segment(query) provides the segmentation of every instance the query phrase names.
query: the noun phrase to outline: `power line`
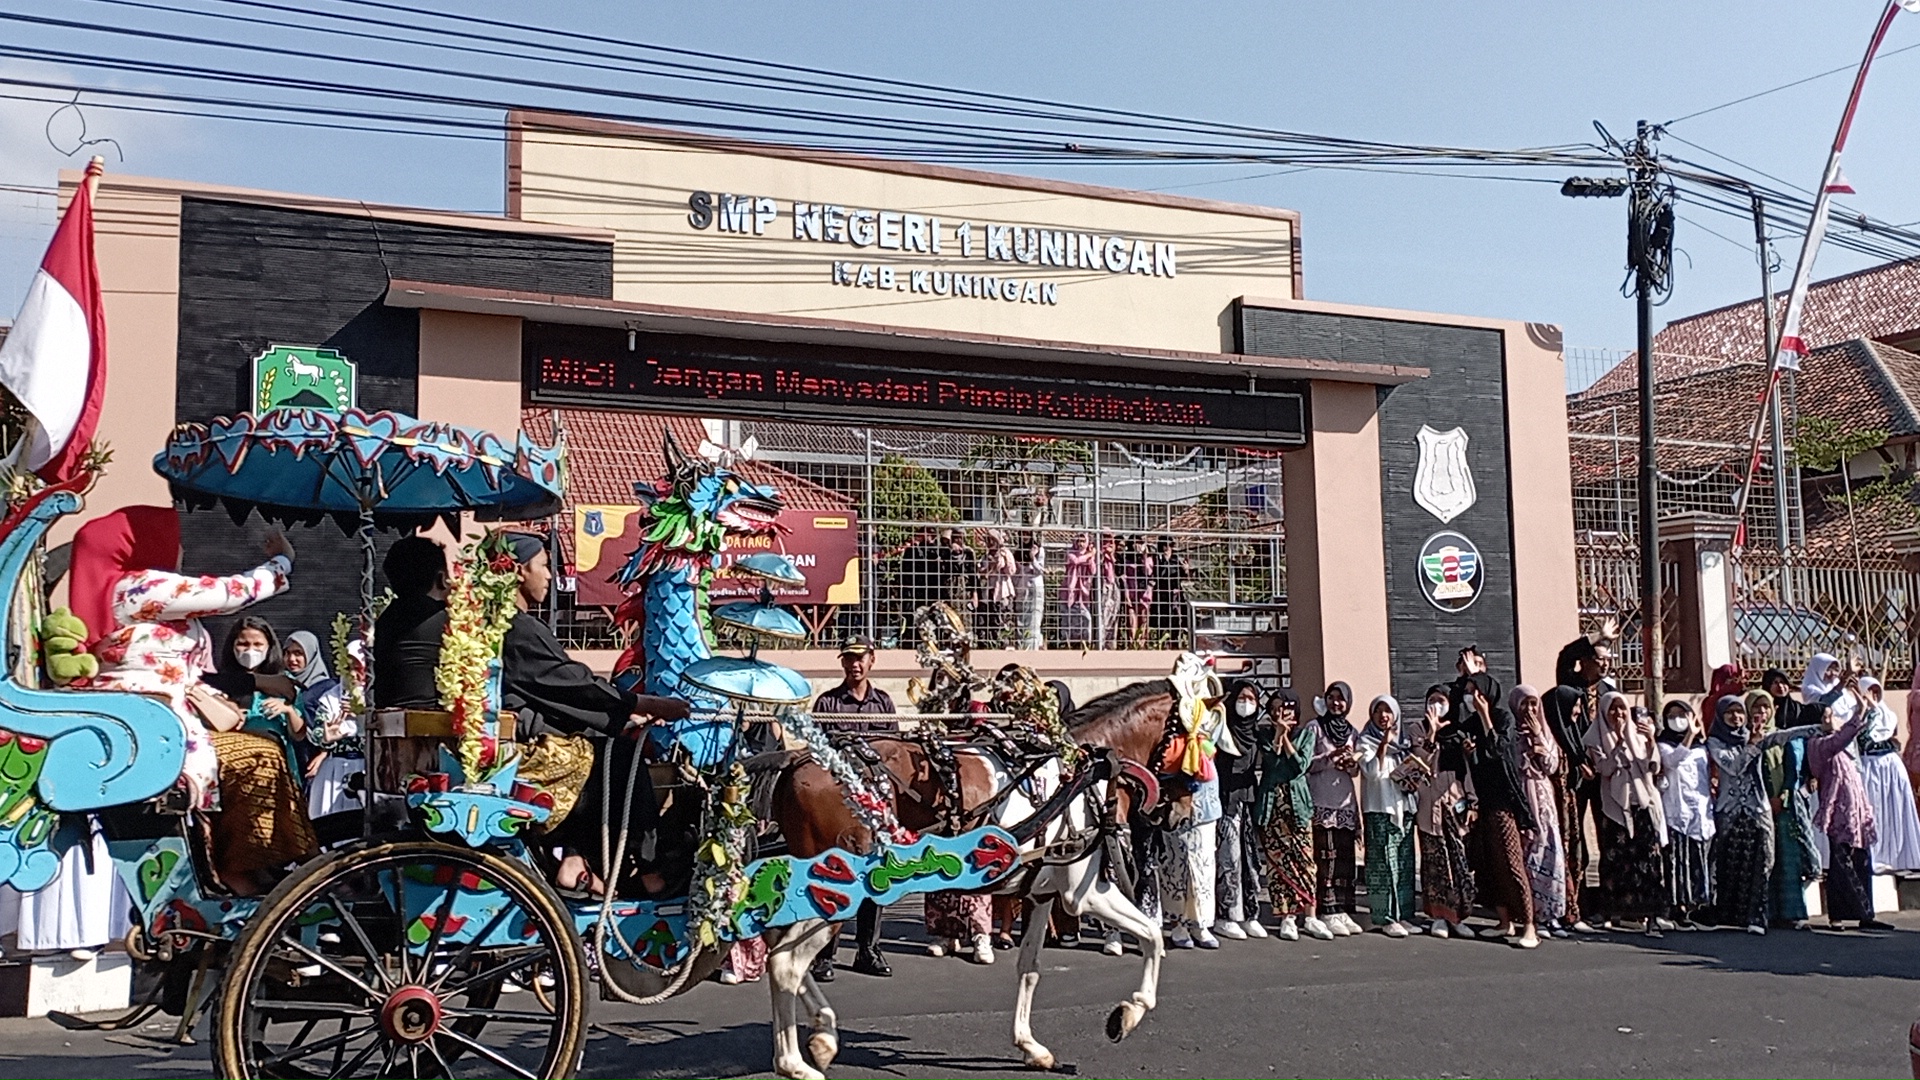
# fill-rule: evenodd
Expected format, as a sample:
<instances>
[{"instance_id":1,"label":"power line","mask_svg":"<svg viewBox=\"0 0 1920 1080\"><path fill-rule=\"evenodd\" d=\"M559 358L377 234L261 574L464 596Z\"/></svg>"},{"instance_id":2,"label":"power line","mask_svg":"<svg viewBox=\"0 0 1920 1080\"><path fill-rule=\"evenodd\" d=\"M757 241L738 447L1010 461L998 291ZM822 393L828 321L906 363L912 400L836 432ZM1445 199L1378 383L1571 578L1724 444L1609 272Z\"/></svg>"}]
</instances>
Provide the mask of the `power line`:
<instances>
[{"instance_id":1,"label":"power line","mask_svg":"<svg viewBox=\"0 0 1920 1080\"><path fill-rule=\"evenodd\" d=\"M1677 123L1715 112L1834 75L1858 70L1859 64L1855 62L1831 69L1737 98L1666 121L1660 126L1666 129ZM1920 48L1920 42L1878 54L1882 59Z\"/></svg>"}]
</instances>

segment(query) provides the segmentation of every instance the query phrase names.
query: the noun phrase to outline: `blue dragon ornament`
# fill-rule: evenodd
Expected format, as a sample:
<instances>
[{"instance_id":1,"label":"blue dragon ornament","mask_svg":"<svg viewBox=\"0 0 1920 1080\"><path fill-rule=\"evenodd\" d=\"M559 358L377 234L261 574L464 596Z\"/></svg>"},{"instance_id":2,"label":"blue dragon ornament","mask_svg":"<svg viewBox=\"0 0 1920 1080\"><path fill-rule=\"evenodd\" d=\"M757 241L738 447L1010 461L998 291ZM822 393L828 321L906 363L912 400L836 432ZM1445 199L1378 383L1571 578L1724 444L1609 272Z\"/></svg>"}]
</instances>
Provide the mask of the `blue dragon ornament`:
<instances>
[{"instance_id":1,"label":"blue dragon ornament","mask_svg":"<svg viewBox=\"0 0 1920 1080\"><path fill-rule=\"evenodd\" d=\"M649 694L687 698L696 706L693 718L674 723L665 735L685 749L696 766L711 766L727 758L734 735L730 720L713 715L725 703L691 690L680 678L690 663L710 658L707 591L720 557L733 539L777 533L782 504L776 488L754 484L727 467L724 453L712 459L687 455L668 433L663 450L669 474L655 482L636 482L634 491L642 507L640 543L612 579L630 592L615 618L622 624L639 623L640 631L620 661L615 684Z\"/></svg>"}]
</instances>

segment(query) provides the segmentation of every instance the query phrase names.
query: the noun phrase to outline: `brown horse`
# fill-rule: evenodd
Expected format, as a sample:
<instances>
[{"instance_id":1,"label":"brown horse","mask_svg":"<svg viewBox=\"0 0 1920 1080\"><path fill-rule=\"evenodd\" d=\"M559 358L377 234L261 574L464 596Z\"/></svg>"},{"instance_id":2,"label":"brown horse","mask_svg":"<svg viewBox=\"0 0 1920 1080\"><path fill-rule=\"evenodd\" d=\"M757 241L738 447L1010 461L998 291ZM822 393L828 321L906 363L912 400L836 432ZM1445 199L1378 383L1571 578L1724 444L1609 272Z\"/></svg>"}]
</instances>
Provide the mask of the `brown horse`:
<instances>
[{"instance_id":1,"label":"brown horse","mask_svg":"<svg viewBox=\"0 0 1920 1080\"><path fill-rule=\"evenodd\" d=\"M1030 1007L1039 978L1039 953L1054 902L1072 916L1091 915L1138 938L1143 952L1140 990L1114 1008L1106 1025L1110 1039L1123 1039L1155 1004L1162 945L1159 930L1103 872L1104 849L1067 865L1043 864L1039 873L1011 878L1006 891L1035 901L1022 945L1013 1039L1028 1065L1050 1069L1054 1055L1031 1036ZM959 776L957 807L925 747L919 741L893 735L867 738L893 790L896 818L908 829L931 833L954 821L1011 825L1036 809L995 756L958 747L954 756ZM838 1053L837 1017L808 970L816 954L831 940L831 923L804 922L767 933L777 1075L820 1077L800 1054L797 1032L800 1005L806 1005L813 1030L807 1047L814 1064L825 1069ZM808 858L834 847L865 852L872 836L854 817L837 782L817 763L804 759L784 769L775 789L774 812L792 855ZM1093 699L1066 719L1077 743L1113 749L1129 762L1145 762L1163 755L1175 698L1167 680L1151 680ZM1043 846L1099 826L1082 803L1077 802L1034 841ZM1114 805L1107 811L1121 821L1143 790L1114 784ZM1061 772L1055 760L1036 773L1058 787ZM1151 789L1149 770L1129 769Z\"/></svg>"}]
</instances>

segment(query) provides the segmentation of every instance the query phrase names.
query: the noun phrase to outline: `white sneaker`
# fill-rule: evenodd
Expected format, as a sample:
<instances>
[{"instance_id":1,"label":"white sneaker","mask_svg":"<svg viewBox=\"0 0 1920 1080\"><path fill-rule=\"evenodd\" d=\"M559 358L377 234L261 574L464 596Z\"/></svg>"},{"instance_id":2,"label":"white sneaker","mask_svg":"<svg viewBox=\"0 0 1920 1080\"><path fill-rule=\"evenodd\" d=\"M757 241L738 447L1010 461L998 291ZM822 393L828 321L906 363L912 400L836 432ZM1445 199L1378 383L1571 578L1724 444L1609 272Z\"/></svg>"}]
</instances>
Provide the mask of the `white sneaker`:
<instances>
[{"instance_id":1,"label":"white sneaker","mask_svg":"<svg viewBox=\"0 0 1920 1080\"><path fill-rule=\"evenodd\" d=\"M1288 915L1281 920L1277 933L1282 940L1291 941L1298 941L1300 932L1294 916Z\"/></svg>"},{"instance_id":2,"label":"white sneaker","mask_svg":"<svg viewBox=\"0 0 1920 1080\"><path fill-rule=\"evenodd\" d=\"M1336 917L1345 925L1348 935L1356 935L1363 932L1363 928L1353 919L1349 913L1341 912Z\"/></svg>"},{"instance_id":3,"label":"white sneaker","mask_svg":"<svg viewBox=\"0 0 1920 1080\"><path fill-rule=\"evenodd\" d=\"M1336 935L1328 923L1314 916L1306 916L1300 923L1301 930L1308 935L1318 940L1332 940Z\"/></svg>"},{"instance_id":4,"label":"white sneaker","mask_svg":"<svg viewBox=\"0 0 1920 1080\"><path fill-rule=\"evenodd\" d=\"M1205 926L1195 926L1192 931L1194 943L1201 949L1216 950L1220 947L1219 938Z\"/></svg>"},{"instance_id":5,"label":"white sneaker","mask_svg":"<svg viewBox=\"0 0 1920 1080\"><path fill-rule=\"evenodd\" d=\"M1651 920L1651 929L1663 931L1672 931L1677 929L1677 924L1671 920L1661 917L1657 917Z\"/></svg>"},{"instance_id":6,"label":"white sneaker","mask_svg":"<svg viewBox=\"0 0 1920 1080\"><path fill-rule=\"evenodd\" d=\"M1178 949L1192 949L1195 945L1195 941L1188 928L1183 922L1175 926L1168 935L1170 947Z\"/></svg>"},{"instance_id":7,"label":"white sneaker","mask_svg":"<svg viewBox=\"0 0 1920 1080\"><path fill-rule=\"evenodd\" d=\"M1453 933L1457 936L1463 939L1476 939L1479 935L1475 930L1463 921L1453 925Z\"/></svg>"},{"instance_id":8,"label":"white sneaker","mask_svg":"<svg viewBox=\"0 0 1920 1080\"><path fill-rule=\"evenodd\" d=\"M1767 928L1761 924L1752 924L1746 927L1746 931L1751 934L1759 936L1764 936L1767 932Z\"/></svg>"},{"instance_id":9,"label":"white sneaker","mask_svg":"<svg viewBox=\"0 0 1920 1080\"><path fill-rule=\"evenodd\" d=\"M1240 923L1240 928L1246 937L1250 939L1265 939L1270 935L1258 918L1250 918Z\"/></svg>"},{"instance_id":10,"label":"white sneaker","mask_svg":"<svg viewBox=\"0 0 1920 1080\"><path fill-rule=\"evenodd\" d=\"M740 975L730 970L722 969L718 974L718 982L724 985L738 985L742 983L742 979Z\"/></svg>"},{"instance_id":11,"label":"white sneaker","mask_svg":"<svg viewBox=\"0 0 1920 1080\"><path fill-rule=\"evenodd\" d=\"M1108 956L1122 956L1124 949L1120 932L1116 930L1111 930L1106 933L1101 952Z\"/></svg>"},{"instance_id":12,"label":"white sneaker","mask_svg":"<svg viewBox=\"0 0 1920 1080\"><path fill-rule=\"evenodd\" d=\"M1399 939L1409 937L1409 932L1406 926L1396 920L1385 925L1381 930L1386 937Z\"/></svg>"},{"instance_id":13,"label":"white sneaker","mask_svg":"<svg viewBox=\"0 0 1920 1080\"><path fill-rule=\"evenodd\" d=\"M1427 932L1432 936L1442 939L1446 939L1450 937L1449 925L1442 919L1436 919L1429 924Z\"/></svg>"},{"instance_id":14,"label":"white sneaker","mask_svg":"<svg viewBox=\"0 0 1920 1080\"><path fill-rule=\"evenodd\" d=\"M1244 940L1249 936L1240 924L1227 920L1222 919L1214 922L1211 933L1221 939L1232 940Z\"/></svg>"},{"instance_id":15,"label":"white sneaker","mask_svg":"<svg viewBox=\"0 0 1920 1080\"><path fill-rule=\"evenodd\" d=\"M928 943L926 947L928 955L932 957L939 958L947 956L949 951L949 942L943 938Z\"/></svg>"},{"instance_id":16,"label":"white sneaker","mask_svg":"<svg viewBox=\"0 0 1920 1080\"><path fill-rule=\"evenodd\" d=\"M1337 913L1328 917L1324 920L1329 929L1337 936L1342 937L1348 936L1352 932L1348 928L1347 922Z\"/></svg>"},{"instance_id":17,"label":"white sneaker","mask_svg":"<svg viewBox=\"0 0 1920 1080\"><path fill-rule=\"evenodd\" d=\"M975 963L986 965L994 964L995 954L991 936L983 933L975 935L973 939L973 951L972 958Z\"/></svg>"},{"instance_id":18,"label":"white sneaker","mask_svg":"<svg viewBox=\"0 0 1920 1080\"><path fill-rule=\"evenodd\" d=\"M1598 932L1593 925L1583 919L1575 922L1571 925L1570 929L1575 932L1583 934L1594 934Z\"/></svg>"}]
</instances>

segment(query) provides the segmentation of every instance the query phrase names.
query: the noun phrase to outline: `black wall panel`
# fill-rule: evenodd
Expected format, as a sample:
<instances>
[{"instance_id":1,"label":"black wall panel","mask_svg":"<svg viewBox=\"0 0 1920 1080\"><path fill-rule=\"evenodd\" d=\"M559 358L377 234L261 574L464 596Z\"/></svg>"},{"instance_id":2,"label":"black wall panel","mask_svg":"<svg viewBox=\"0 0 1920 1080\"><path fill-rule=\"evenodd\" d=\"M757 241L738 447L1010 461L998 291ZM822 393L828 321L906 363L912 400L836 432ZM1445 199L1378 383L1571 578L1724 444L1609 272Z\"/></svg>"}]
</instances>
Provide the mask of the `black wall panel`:
<instances>
[{"instance_id":1,"label":"black wall panel","mask_svg":"<svg viewBox=\"0 0 1920 1080\"><path fill-rule=\"evenodd\" d=\"M612 295L611 247L597 242L428 225L187 197L182 206L179 327L175 421L191 423L246 408L253 358L272 344L322 345L336 349L358 364L360 407L416 412L419 312L383 306L382 298L391 279L605 297ZM354 607L361 557L356 543L330 523L291 534L298 554L293 591L258 608L283 633L305 627L324 638L334 612ZM264 526L255 517L239 528L218 510L183 515L187 570L230 573L258 563ZM144 468L160 447L121 447L118 468Z\"/></svg>"},{"instance_id":2,"label":"black wall panel","mask_svg":"<svg viewBox=\"0 0 1920 1080\"><path fill-rule=\"evenodd\" d=\"M1428 684L1452 679L1455 654L1463 645L1478 644L1504 687L1513 685L1517 663L1502 335L1498 331L1314 312L1245 307L1240 314L1239 348L1246 354L1420 366L1430 369L1429 378L1381 390L1379 425L1392 691L1405 708L1415 706ZM1414 501L1412 494L1420 450L1417 436L1423 424L1443 432L1458 426L1468 433L1467 457L1478 501L1446 524ZM1462 611L1442 611L1430 602L1422 586L1419 553L1427 539L1446 529L1468 536L1480 553L1481 593ZM1354 686L1363 702L1386 688ZM1342 678L1338 656L1327 658L1330 678ZM1341 598L1329 597L1327 609L1338 612Z\"/></svg>"}]
</instances>

